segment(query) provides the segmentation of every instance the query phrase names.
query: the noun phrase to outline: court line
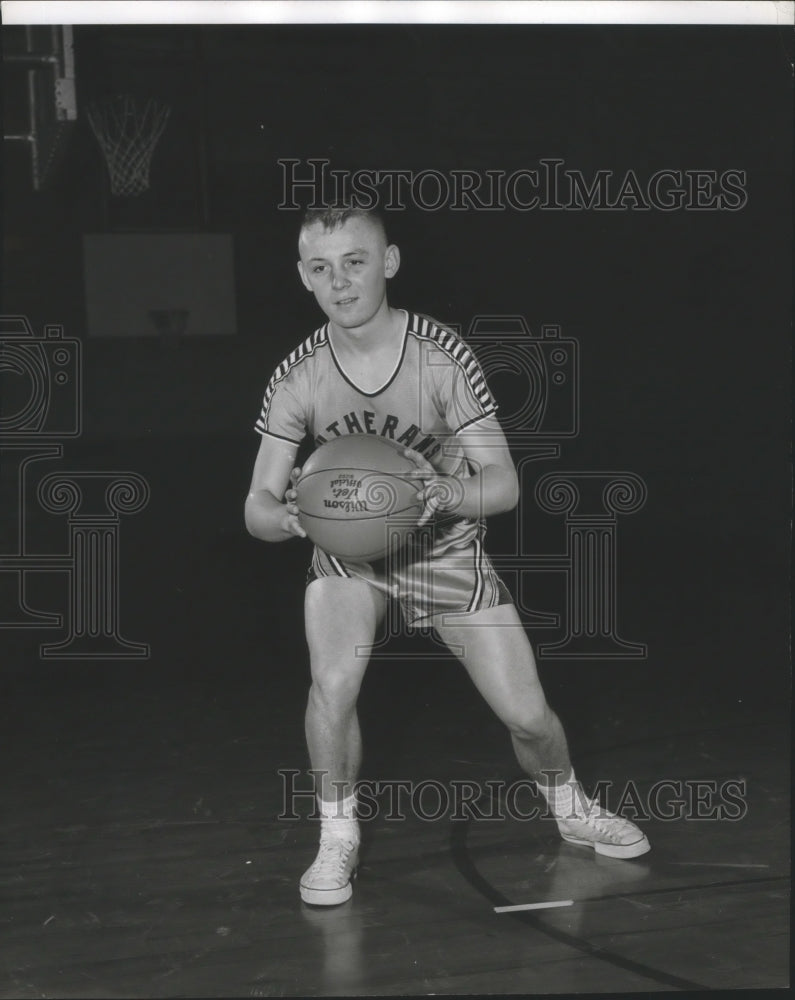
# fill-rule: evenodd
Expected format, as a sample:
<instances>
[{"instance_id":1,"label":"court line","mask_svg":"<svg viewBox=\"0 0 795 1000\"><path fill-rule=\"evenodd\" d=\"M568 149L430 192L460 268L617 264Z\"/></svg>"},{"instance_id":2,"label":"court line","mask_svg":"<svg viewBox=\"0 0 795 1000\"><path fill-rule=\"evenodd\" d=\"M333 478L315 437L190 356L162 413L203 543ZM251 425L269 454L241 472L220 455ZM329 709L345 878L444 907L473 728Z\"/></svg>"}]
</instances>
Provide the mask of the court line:
<instances>
[{"instance_id":1,"label":"court line","mask_svg":"<svg viewBox=\"0 0 795 1000\"><path fill-rule=\"evenodd\" d=\"M679 862L669 862L669 865L695 867L711 867L735 869L769 869L770 865L763 863L742 863L720 862L690 861L683 861Z\"/></svg>"},{"instance_id":2,"label":"court line","mask_svg":"<svg viewBox=\"0 0 795 1000\"><path fill-rule=\"evenodd\" d=\"M500 906L494 907L494 912L517 912L521 911L569 906L575 903L589 903L620 899L631 899L638 896L659 895L670 893L685 894L690 891L700 891L716 888L729 888L757 884L766 882L789 881L788 875L781 875L739 880L731 880L674 886L643 890L583 897L576 900L567 900Z\"/></svg>"},{"instance_id":3,"label":"court line","mask_svg":"<svg viewBox=\"0 0 795 1000\"><path fill-rule=\"evenodd\" d=\"M706 990L710 988L704 984L686 979L635 961L591 943L584 939L544 924L535 913L519 911L509 914L509 918L525 923L541 933L597 960L665 986L688 990ZM481 874L473 863L469 854L467 840L471 819L467 818L465 822L453 825L450 843L451 858L462 877L494 905L511 906L511 901L489 883Z\"/></svg>"},{"instance_id":4,"label":"court line","mask_svg":"<svg viewBox=\"0 0 795 1000\"><path fill-rule=\"evenodd\" d=\"M598 902L602 900L626 899L651 895L661 895L669 893L685 894L691 891L701 891L716 888L730 888L749 885L754 885L767 882L789 881L789 877L784 875L753 878L716 881L701 883L694 883L651 889L623 892L586 897L576 902Z\"/></svg>"},{"instance_id":5,"label":"court line","mask_svg":"<svg viewBox=\"0 0 795 1000\"><path fill-rule=\"evenodd\" d=\"M494 913L506 913L542 909L564 907L570 906L574 904L574 900L570 899L569 900L549 901L534 903L529 903L494 907Z\"/></svg>"}]
</instances>

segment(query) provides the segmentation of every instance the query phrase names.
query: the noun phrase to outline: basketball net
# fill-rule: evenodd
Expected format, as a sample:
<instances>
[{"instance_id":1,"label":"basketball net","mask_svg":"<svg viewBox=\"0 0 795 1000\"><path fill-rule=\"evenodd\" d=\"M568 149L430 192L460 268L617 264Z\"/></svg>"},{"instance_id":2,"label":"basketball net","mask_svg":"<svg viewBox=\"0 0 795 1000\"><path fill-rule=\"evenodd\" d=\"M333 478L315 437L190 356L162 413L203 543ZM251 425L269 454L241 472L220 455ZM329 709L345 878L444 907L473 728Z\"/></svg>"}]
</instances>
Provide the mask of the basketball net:
<instances>
[{"instance_id":1,"label":"basketball net","mask_svg":"<svg viewBox=\"0 0 795 1000\"><path fill-rule=\"evenodd\" d=\"M169 106L153 99L140 106L132 96L119 95L102 102L95 102L87 106L87 117L104 155L110 177L111 193L115 196L136 196L149 189L149 170L154 149L164 129L171 110Z\"/></svg>"}]
</instances>

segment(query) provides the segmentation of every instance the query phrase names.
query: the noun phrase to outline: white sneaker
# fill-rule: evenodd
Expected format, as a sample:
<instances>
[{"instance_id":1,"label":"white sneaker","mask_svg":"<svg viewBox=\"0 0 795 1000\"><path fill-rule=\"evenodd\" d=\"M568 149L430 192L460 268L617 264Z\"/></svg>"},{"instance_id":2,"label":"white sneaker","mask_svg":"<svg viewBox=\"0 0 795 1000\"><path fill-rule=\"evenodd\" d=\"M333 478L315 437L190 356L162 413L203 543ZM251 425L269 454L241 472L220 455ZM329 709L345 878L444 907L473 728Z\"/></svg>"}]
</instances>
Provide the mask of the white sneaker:
<instances>
[{"instance_id":1,"label":"white sneaker","mask_svg":"<svg viewBox=\"0 0 795 1000\"><path fill-rule=\"evenodd\" d=\"M596 853L614 858L627 859L637 857L646 853L651 849L648 839L634 823L612 813L593 801L589 816L582 818L556 819L559 831L563 839L569 843L593 848Z\"/></svg>"},{"instance_id":2,"label":"white sneaker","mask_svg":"<svg viewBox=\"0 0 795 1000\"><path fill-rule=\"evenodd\" d=\"M347 901L352 895L351 881L355 877L358 860L358 844L338 837L328 836L322 837L316 859L300 880L300 894L303 902L314 905L336 905Z\"/></svg>"}]
</instances>

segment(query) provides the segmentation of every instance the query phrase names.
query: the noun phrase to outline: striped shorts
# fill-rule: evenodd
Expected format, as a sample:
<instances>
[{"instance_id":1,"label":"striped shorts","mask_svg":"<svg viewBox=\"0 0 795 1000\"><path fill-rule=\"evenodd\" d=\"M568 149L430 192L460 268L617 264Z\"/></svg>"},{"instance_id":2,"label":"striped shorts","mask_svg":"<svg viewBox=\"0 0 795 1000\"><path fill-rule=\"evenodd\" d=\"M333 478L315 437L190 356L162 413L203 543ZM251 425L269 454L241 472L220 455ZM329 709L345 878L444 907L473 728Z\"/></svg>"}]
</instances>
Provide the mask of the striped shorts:
<instances>
[{"instance_id":1,"label":"striped shorts","mask_svg":"<svg viewBox=\"0 0 795 1000\"><path fill-rule=\"evenodd\" d=\"M432 625L431 617L445 613L470 613L513 602L510 592L497 574L483 547L483 531L479 530L468 540L453 544L447 539L429 547L410 543L387 558L370 563L338 559L315 546L306 581L307 586L316 579L335 576L362 580L399 604L405 624L410 628Z\"/></svg>"}]
</instances>

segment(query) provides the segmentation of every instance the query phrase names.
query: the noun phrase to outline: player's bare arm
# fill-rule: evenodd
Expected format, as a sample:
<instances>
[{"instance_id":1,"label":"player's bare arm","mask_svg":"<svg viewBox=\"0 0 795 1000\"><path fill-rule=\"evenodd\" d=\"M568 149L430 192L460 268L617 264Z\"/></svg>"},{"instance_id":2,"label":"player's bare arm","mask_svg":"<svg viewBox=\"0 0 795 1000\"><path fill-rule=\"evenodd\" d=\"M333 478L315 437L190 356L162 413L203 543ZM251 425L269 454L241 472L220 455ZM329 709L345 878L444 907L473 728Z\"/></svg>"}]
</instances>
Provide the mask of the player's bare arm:
<instances>
[{"instance_id":1,"label":"player's bare arm","mask_svg":"<svg viewBox=\"0 0 795 1000\"><path fill-rule=\"evenodd\" d=\"M247 529L254 537L271 542L283 541L292 537L307 537L298 520L298 510L295 504L294 485L300 474L300 470L294 467L298 445L269 435L263 435L254 467L250 489L245 504L245 521Z\"/></svg>"},{"instance_id":2,"label":"player's bare arm","mask_svg":"<svg viewBox=\"0 0 795 1000\"><path fill-rule=\"evenodd\" d=\"M451 513L470 518L486 517L513 509L519 501L519 486L517 474L502 430L496 417L489 416L464 429L457 435L462 444L467 458L475 473L466 480L440 474L419 452L406 448L403 453L417 465L417 471L409 475L418 480L418 495L425 505L419 524L425 524L435 512Z\"/></svg>"}]
</instances>

